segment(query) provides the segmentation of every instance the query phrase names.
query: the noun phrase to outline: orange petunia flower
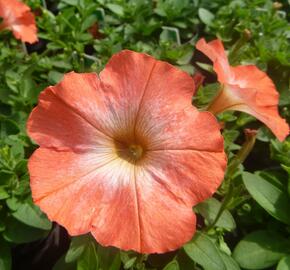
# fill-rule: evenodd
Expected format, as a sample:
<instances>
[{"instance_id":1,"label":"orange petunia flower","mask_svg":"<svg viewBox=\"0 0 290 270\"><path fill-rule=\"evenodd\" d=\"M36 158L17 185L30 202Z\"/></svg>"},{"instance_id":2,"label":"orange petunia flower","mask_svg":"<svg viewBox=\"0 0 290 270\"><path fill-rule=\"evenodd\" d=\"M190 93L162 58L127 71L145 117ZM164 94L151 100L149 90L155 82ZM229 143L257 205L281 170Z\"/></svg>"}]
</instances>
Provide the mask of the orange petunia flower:
<instances>
[{"instance_id":1,"label":"orange petunia flower","mask_svg":"<svg viewBox=\"0 0 290 270\"><path fill-rule=\"evenodd\" d=\"M143 253L160 253L176 249L189 240L195 232L196 218L191 208L213 194L222 181L226 165L226 159L223 149L223 142L215 116L208 112L199 112L190 104L194 86L193 79L186 73L165 62L158 61L148 55L125 50L113 56L99 76L94 73L77 74L73 72L66 74L63 80L55 86L50 86L41 93L38 106L32 111L28 121L28 133L40 146L29 160L32 196L35 203L53 220L64 226L72 236L91 232L98 242L105 246L111 245L126 250L133 250Z\"/></svg>"},{"instance_id":2,"label":"orange petunia flower","mask_svg":"<svg viewBox=\"0 0 290 270\"><path fill-rule=\"evenodd\" d=\"M29 7L23 3L16 0L0 0L0 17L4 20L0 24L0 30L4 29L8 29L12 31L16 39L19 39L24 42L33 43L38 41L37 34L37 30L34 16Z\"/></svg>"},{"instance_id":3,"label":"orange petunia flower","mask_svg":"<svg viewBox=\"0 0 290 270\"><path fill-rule=\"evenodd\" d=\"M220 40L215 40L208 43L203 39L201 39L196 43L196 48L208 56L213 63L213 67L218 77L219 82L223 85L218 95L210 105L208 108L209 111L215 114L228 110L235 110L245 112L252 115L268 126L280 141L283 141L289 133L289 127L285 120L279 116L278 109L279 95L275 88L274 84L270 78L262 71L253 65L242 65L234 67L230 66L222 43Z\"/></svg>"}]
</instances>

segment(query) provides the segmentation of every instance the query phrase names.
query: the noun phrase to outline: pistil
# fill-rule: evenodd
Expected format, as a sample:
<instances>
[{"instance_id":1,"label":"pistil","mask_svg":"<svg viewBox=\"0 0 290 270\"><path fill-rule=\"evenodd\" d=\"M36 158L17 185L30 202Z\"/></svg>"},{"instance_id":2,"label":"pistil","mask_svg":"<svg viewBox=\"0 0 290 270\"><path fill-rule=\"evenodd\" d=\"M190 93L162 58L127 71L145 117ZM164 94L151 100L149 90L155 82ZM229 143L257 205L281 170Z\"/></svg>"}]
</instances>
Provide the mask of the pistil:
<instances>
[{"instance_id":1,"label":"pistil","mask_svg":"<svg viewBox=\"0 0 290 270\"><path fill-rule=\"evenodd\" d=\"M137 160L141 158L143 153L143 148L139 145L135 144L131 144L132 145L129 145L128 149L129 151L129 155L133 158L131 159Z\"/></svg>"}]
</instances>

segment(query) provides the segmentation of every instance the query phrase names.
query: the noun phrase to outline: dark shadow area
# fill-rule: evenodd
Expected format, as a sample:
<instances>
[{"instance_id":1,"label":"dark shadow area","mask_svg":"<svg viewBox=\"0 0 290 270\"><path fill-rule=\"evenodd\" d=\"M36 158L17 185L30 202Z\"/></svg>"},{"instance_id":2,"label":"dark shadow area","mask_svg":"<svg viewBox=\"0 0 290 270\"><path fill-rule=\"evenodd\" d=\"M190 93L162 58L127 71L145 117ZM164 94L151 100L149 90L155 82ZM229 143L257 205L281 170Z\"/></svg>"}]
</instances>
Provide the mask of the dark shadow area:
<instances>
[{"instance_id":1,"label":"dark shadow area","mask_svg":"<svg viewBox=\"0 0 290 270\"><path fill-rule=\"evenodd\" d=\"M51 270L59 258L68 250L70 243L70 238L68 234L65 229L58 224L54 223L52 230L46 238L33 242L25 244L18 245L12 249L12 270L21 270L25 269L34 270Z\"/></svg>"}]
</instances>

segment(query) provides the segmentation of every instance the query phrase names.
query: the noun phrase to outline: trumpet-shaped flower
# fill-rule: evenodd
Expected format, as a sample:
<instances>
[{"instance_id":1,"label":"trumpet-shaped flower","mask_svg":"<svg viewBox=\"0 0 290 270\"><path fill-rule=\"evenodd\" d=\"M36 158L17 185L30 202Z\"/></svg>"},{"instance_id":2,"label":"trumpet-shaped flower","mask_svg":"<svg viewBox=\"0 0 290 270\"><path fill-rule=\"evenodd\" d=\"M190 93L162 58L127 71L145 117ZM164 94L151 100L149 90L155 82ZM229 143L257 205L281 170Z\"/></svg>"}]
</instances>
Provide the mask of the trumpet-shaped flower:
<instances>
[{"instance_id":1,"label":"trumpet-shaped flower","mask_svg":"<svg viewBox=\"0 0 290 270\"><path fill-rule=\"evenodd\" d=\"M0 16L3 20L0 24L0 29L8 29L12 31L16 39L19 39L24 42L33 43L38 41L37 34L37 30L34 16L29 7L23 3L17 0L0 0Z\"/></svg>"},{"instance_id":2,"label":"trumpet-shaped flower","mask_svg":"<svg viewBox=\"0 0 290 270\"><path fill-rule=\"evenodd\" d=\"M196 228L196 217L191 208L213 194L222 181L226 164L226 159L223 149L223 139L220 134L219 126L214 116L208 112L199 112L191 104L191 98L194 87L193 79L186 73L164 62L156 60L148 55L129 51L123 51L113 56L99 76L94 73L78 74L73 72L66 74L59 84L47 88L41 93L37 107L33 110L28 121L28 133L40 146L29 159L29 168L33 200L47 214L50 219L64 226L72 236L91 232L98 242L105 246L111 245L126 250L133 250L143 253L160 253L176 249L192 238Z\"/></svg>"},{"instance_id":3,"label":"trumpet-shaped flower","mask_svg":"<svg viewBox=\"0 0 290 270\"><path fill-rule=\"evenodd\" d=\"M214 70L217 74L219 82L223 85L221 90L208 108L208 110L215 114L228 110L235 110L245 112L252 115L268 126L280 141L284 140L289 133L289 127L285 120L280 117L278 110L279 95L271 79L262 71L253 65L242 65L233 67L229 65L228 61L222 42L219 40L215 40L207 43L203 38L196 43L196 48L208 56L213 63Z\"/></svg>"}]
</instances>

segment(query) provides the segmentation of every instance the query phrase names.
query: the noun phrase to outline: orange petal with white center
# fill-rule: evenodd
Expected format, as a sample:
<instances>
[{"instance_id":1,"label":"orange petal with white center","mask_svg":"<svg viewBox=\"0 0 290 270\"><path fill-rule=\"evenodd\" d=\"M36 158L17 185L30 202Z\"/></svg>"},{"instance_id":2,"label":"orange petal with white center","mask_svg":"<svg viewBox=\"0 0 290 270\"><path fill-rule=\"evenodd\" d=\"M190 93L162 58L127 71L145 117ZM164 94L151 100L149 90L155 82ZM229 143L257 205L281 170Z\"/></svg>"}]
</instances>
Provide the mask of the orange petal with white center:
<instances>
[{"instance_id":1,"label":"orange petal with white center","mask_svg":"<svg viewBox=\"0 0 290 270\"><path fill-rule=\"evenodd\" d=\"M191 106L191 96L195 89L193 81L189 75L166 63L156 60L148 55L127 51L114 55L98 78L96 74L84 74L68 73L58 85L49 88L41 95L39 104L29 117L28 128L29 133L41 146L29 160L29 170L31 177L31 186L33 199L50 218L66 227L70 234L74 235L91 231L99 243L106 246L114 246L127 250L133 250L144 253L160 253L176 249L191 238L195 230L195 216L192 210L192 206L211 195L222 181L226 163L222 139L217 122L212 114L205 112L201 113ZM139 160L129 160L122 152L127 147L136 152Z\"/></svg>"},{"instance_id":2,"label":"orange petal with white center","mask_svg":"<svg viewBox=\"0 0 290 270\"><path fill-rule=\"evenodd\" d=\"M77 235L91 231L97 240L104 246L111 245L127 250L133 250L144 253L160 253L176 249L191 239L195 229L195 216L192 210L191 206L211 195L219 185L224 172L225 158L223 153L201 153L193 151L164 151L151 153L145 161L144 166L135 166L109 154L96 152L88 154L79 154L72 152L59 152L52 150L40 148L34 153L29 162L32 196L36 204L53 220L66 227L71 235ZM203 170L210 163L215 170Z\"/></svg>"},{"instance_id":3,"label":"orange petal with white center","mask_svg":"<svg viewBox=\"0 0 290 270\"><path fill-rule=\"evenodd\" d=\"M76 235L86 233L91 230L93 220L97 219L104 224L103 230L115 230L115 238L121 238L129 235L132 237L125 239L131 243L132 248L139 245L138 241L139 237L136 233L138 229L137 216L134 202L135 198L135 193L129 188L132 183L132 177L129 166L112 154L108 153L103 153L98 151L89 153L61 152L40 148L31 157L28 164L30 173L32 196L34 201L48 216L52 220L56 221L65 227L71 235ZM116 218L117 222L111 224L106 222L110 217L110 223Z\"/></svg>"},{"instance_id":4,"label":"orange petal with white center","mask_svg":"<svg viewBox=\"0 0 290 270\"><path fill-rule=\"evenodd\" d=\"M171 251L176 249L191 239L194 232L196 219L190 207L210 196L216 191L223 178L226 162L224 153L204 153L196 151L186 150L178 150L168 151L161 150L148 153L148 162L145 160L144 166L136 167L136 192L138 196L139 219L141 238L141 253L166 252ZM207 164L211 164L215 170L205 170Z\"/></svg>"},{"instance_id":5,"label":"orange petal with white center","mask_svg":"<svg viewBox=\"0 0 290 270\"><path fill-rule=\"evenodd\" d=\"M9 29L14 33L15 38L19 39L24 42L33 43L38 41L37 35L37 31L34 14L31 12L29 7L23 3L17 0L0 0L0 17L2 17L3 21L0 25L0 29Z\"/></svg>"},{"instance_id":6,"label":"orange petal with white center","mask_svg":"<svg viewBox=\"0 0 290 270\"><path fill-rule=\"evenodd\" d=\"M203 150L211 152L223 152L223 139L219 131L219 126L214 116L206 112L201 113L191 105L192 95L195 90L194 80L186 73L165 62L157 61L156 62L151 72L150 79L146 84L146 88L143 90L135 125L135 134L141 134L147 138L150 138L147 145L147 150L154 150L175 149L179 150L184 149Z\"/></svg>"}]
</instances>

